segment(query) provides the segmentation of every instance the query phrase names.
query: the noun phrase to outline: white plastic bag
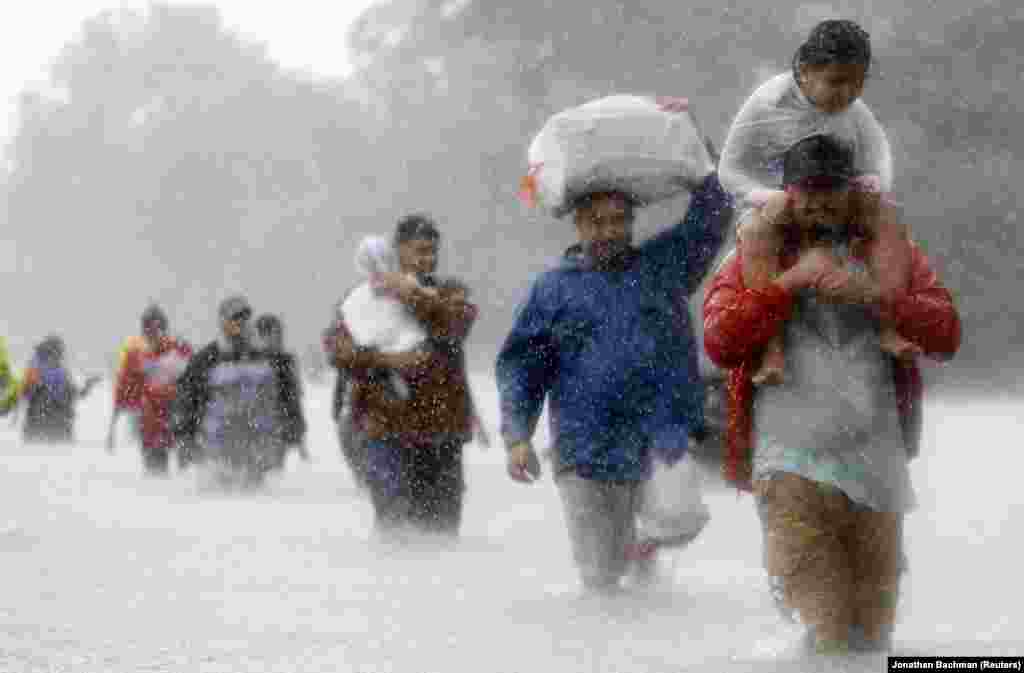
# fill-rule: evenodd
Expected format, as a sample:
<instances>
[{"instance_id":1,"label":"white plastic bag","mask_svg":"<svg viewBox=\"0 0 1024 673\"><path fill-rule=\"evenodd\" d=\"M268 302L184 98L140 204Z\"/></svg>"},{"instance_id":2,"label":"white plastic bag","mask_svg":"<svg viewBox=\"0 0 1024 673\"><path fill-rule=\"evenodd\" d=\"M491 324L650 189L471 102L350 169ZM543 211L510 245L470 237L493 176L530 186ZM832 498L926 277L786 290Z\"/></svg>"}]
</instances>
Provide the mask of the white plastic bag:
<instances>
[{"instance_id":1,"label":"white plastic bag","mask_svg":"<svg viewBox=\"0 0 1024 673\"><path fill-rule=\"evenodd\" d=\"M641 505L637 515L637 539L640 544L651 542L667 547L682 546L690 543L699 535L710 519L708 507L703 501L700 477L693 459L688 456L670 466L655 458L652 478L643 485Z\"/></svg>"},{"instance_id":2,"label":"white plastic bag","mask_svg":"<svg viewBox=\"0 0 1024 673\"><path fill-rule=\"evenodd\" d=\"M630 194L643 205L671 198L696 186L714 167L703 138L685 105L662 105L654 98L629 95L614 95L563 111L550 119L533 141L527 154L531 172L524 180L524 196L558 218L568 213L574 198L593 191L619 191Z\"/></svg>"}]
</instances>

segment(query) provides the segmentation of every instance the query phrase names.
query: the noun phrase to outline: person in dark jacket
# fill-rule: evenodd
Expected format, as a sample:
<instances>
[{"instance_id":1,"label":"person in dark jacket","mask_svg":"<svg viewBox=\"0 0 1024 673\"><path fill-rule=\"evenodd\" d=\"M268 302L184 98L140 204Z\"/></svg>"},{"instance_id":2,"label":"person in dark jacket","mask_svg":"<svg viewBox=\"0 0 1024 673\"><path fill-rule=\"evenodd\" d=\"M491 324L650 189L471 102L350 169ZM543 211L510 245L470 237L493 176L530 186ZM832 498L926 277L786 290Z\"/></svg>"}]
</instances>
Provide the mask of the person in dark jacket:
<instances>
[{"instance_id":1,"label":"person in dark jacket","mask_svg":"<svg viewBox=\"0 0 1024 673\"><path fill-rule=\"evenodd\" d=\"M240 476L244 484L259 484L280 445L294 445L302 442L306 428L301 406L299 387L293 364L279 353L269 353L258 348L250 328L251 307L245 297L233 296L223 301L219 308L222 336L196 354L179 380L173 420L173 433L180 450L198 454L199 459L229 477Z\"/></svg>"},{"instance_id":2,"label":"person in dark jacket","mask_svg":"<svg viewBox=\"0 0 1024 673\"><path fill-rule=\"evenodd\" d=\"M65 364L65 344L61 337L52 334L37 346L32 360L23 377L21 397L26 401L26 412L23 429L23 438L26 443L64 443L73 441L76 404L90 393L94 385L100 381L99 377L89 377L81 387L74 381Z\"/></svg>"},{"instance_id":3,"label":"person in dark jacket","mask_svg":"<svg viewBox=\"0 0 1024 673\"><path fill-rule=\"evenodd\" d=\"M342 319L335 327L328 343L335 366L351 382L350 401L355 424L366 440L367 460L366 480L374 504L376 529L385 534L406 523L425 531L457 535L461 522L464 487L462 450L473 431L473 410L462 347L477 316L477 307L449 282L438 287L436 272L440 234L432 218L413 214L399 221L392 241L399 258L400 272L381 274L379 282L400 301L423 326L429 337L421 348L393 354L356 346ZM409 397L396 396L388 382L391 371L409 382Z\"/></svg>"},{"instance_id":4,"label":"person in dark jacket","mask_svg":"<svg viewBox=\"0 0 1024 673\"><path fill-rule=\"evenodd\" d=\"M284 341L284 328L282 320L276 314L263 314L255 322L256 333L262 349L269 355L278 357L285 362L292 372L292 376L296 382L301 408L302 389L298 363L295 355L285 350ZM295 448L303 460L308 462L310 458L304 442L292 445L281 443L269 469L280 470L284 468L286 455L289 449Z\"/></svg>"},{"instance_id":5,"label":"person in dark jacket","mask_svg":"<svg viewBox=\"0 0 1024 673\"><path fill-rule=\"evenodd\" d=\"M575 202L574 215L579 241L557 267L540 275L517 310L511 330L497 357L496 372L501 408L501 430L508 452L508 472L515 481L531 482L540 476L540 462L530 442L546 399L549 404L555 481L561 493L574 556L586 590L613 591L630 567L630 557L653 552L636 548L635 521L643 482L652 474L652 455L670 464L682 458L692 438L704 437L704 387L699 374L696 339L690 324L686 298L697 289L722 244L732 212L732 202L713 172L693 192L687 214L676 226L639 246L633 246L634 204L626 194L605 192L581 194Z\"/></svg>"}]
</instances>

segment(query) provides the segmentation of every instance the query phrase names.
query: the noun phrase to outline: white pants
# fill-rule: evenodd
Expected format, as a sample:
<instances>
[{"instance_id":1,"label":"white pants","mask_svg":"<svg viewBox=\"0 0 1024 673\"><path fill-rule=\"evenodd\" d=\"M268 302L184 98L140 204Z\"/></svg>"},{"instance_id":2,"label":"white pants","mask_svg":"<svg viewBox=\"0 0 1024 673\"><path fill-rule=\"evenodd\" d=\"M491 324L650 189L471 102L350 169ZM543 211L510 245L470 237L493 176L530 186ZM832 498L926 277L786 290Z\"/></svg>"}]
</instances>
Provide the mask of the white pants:
<instances>
[{"instance_id":1,"label":"white pants","mask_svg":"<svg viewBox=\"0 0 1024 673\"><path fill-rule=\"evenodd\" d=\"M579 570L584 586L589 589L609 588L617 584L629 567L626 552L627 546L636 542L636 514L639 506L642 482L609 482L582 478L572 471L564 471L555 478L563 502L566 522L573 551L574 560Z\"/></svg>"}]
</instances>

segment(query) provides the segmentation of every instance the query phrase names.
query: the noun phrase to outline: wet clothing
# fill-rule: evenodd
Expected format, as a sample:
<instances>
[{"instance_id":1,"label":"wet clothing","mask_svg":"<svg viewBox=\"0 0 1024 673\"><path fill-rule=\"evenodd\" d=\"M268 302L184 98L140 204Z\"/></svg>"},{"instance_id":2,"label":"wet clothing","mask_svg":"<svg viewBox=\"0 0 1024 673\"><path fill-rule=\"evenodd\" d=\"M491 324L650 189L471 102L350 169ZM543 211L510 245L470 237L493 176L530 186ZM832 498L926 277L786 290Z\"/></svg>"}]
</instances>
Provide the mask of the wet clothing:
<instances>
[{"instance_id":1,"label":"wet clothing","mask_svg":"<svg viewBox=\"0 0 1024 673\"><path fill-rule=\"evenodd\" d=\"M919 247L913 246L910 290L877 308L819 301L811 290L790 293L775 284L758 291L744 287L740 254L727 262L711 283L704 305L705 345L713 361L730 369L725 478L742 489L754 490L764 535L764 563L784 603L813 631L819 647L849 646L856 630L867 641L882 645L891 634L902 567L902 520L913 501L907 463L916 452L920 426L920 379L915 365L899 362L882 352L878 334L883 320L932 357L951 357L960 343L960 322L948 291L942 288ZM787 382L755 389L751 382L763 346L782 329L786 338ZM794 264L797 251L789 250L782 255L784 269ZM846 263L864 262L854 254Z\"/></svg>"},{"instance_id":2,"label":"wet clothing","mask_svg":"<svg viewBox=\"0 0 1024 673\"><path fill-rule=\"evenodd\" d=\"M564 471L556 475L556 481L562 501L574 559L585 587L592 589L608 588L616 585L629 569L629 561L626 556L626 549L636 541L636 516L641 504L641 482L597 480L582 477L571 471Z\"/></svg>"},{"instance_id":3,"label":"wet clothing","mask_svg":"<svg viewBox=\"0 0 1024 673\"><path fill-rule=\"evenodd\" d=\"M336 423L340 449L358 487L366 486L366 477L367 467L365 434L358 425L352 411L350 390L352 386L350 373L344 369L338 369L334 361L335 345L335 338L340 331L345 329L341 308L344 302L344 298L334 307L332 323L324 331L322 337L322 346L328 363L337 370L331 409L331 416ZM345 295L346 299L351 293L351 289Z\"/></svg>"},{"instance_id":4,"label":"wet clothing","mask_svg":"<svg viewBox=\"0 0 1024 673\"><path fill-rule=\"evenodd\" d=\"M437 295L421 295L410 309L430 335L424 347L429 360L410 377L410 399L399 399L392 395L386 374L367 366L359 356L346 374L351 382L351 404L359 426L370 438L390 440L396 439L402 443L431 443L440 435L470 438L472 433L473 407L470 396L463 347L478 313L477 306L467 302L452 302L444 292Z\"/></svg>"},{"instance_id":5,"label":"wet clothing","mask_svg":"<svg viewBox=\"0 0 1024 673\"><path fill-rule=\"evenodd\" d=\"M280 447L300 444L304 437L306 428L294 363L281 354L267 353L245 345L238 346L222 340L212 343L195 355L178 383L172 426L176 442L190 449L198 449L200 457L251 469L261 469L272 462Z\"/></svg>"},{"instance_id":6,"label":"wet clothing","mask_svg":"<svg viewBox=\"0 0 1024 673\"><path fill-rule=\"evenodd\" d=\"M827 113L820 110L804 95L791 71L772 78L759 87L744 104L732 124L723 147L719 170L723 186L737 198L738 209L743 212L757 203L757 191L782 189L783 155L795 142L813 134L832 134L853 147L856 175L876 175L884 192L892 189L892 162L890 146L884 131L866 104L860 98L840 113Z\"/></svg>"},{"instance_id":7,"label":"wet clothing","mask_svg":"<svg viewBox=\"0 0 1024 673\"><path fill-rule=\"evenodd\" d=\"M125 354L114 389L115 409L129 411L136 409L140 411L141 447L144 464L148 471L167 472L168 452L174 445L174 438L171 429L171 408L177 392L176 382L185 369L192 354L190 346L171 337L163 337L155 350L146 345L129 350Z\"/></svg>"},{"instance_id":8,"label":"wet clothing","mask_svg":"<svg viewBox=\"0 0 1024 673\"><path fill-rule=\"evenodd\" d=\"M891 631L895 620L902 566L901 554L903 517L901 513L879 511L857 504L836 487L780 471L755 482L754 491L764 539L764 564L785 605L795 613L796 618L826 640L848 641L852 629L859 629L871 641L882 641Z\"/></svg>"},{"instance_id":9,"label":"wet clothing","mask_svg":"<svg viewBox=\"0 0 1024 673\"><path fill-rule=\"evenodd\" d=\"M409 385L409 396L405 398L394 395L387 371L366 366L370 361L357 354L355 362L340 370L336 399L345 392L344 384L350 382L349 397L351 420L354 430L365 444L353 448L365 449L365 479L375 506L377 525L383 527L406 521L426 530L457 533L460 522L464 487L462 472L462 447L472 436L473 407L465 364L464 343L477 316L478 308L469 302L453 301L445 289L435 293L420 293L408 308L429 335L422 349L427 355L427 362L411 374L403 373ZM330 354L334 353L330 331L324 345ZM435 286L433 278L421 278L421 286ZM364 467L355 463L353 470L358 478ZM333 330L347 329L343 321L338 321Z\"/></svg>"},{"instance_id":10,"label":"wet clothing","mask_svg":"<svg viewBox=\"0 0 1024 673\"><path fill-rule=\"evenodd\" d=\"M904 512L913 504L908 463L902 434L892 369L893 359L881 350L878 321L867 307L818 301L812 290L795 294L792 315L783 327L786 350L787 381L782 384L759 388L754 407L755 440L753 454L754 480L768 477L775 472L787 472L836 487L857 504L882 512Z\"/></svg>"},{"instance_id":11,"label":"wet clothing","mask_svg":"<svg viewBox=\"0 0 1024 673\"><path fill-rule=\"evenodd\" d=\"M650 476L650 451L670 461L682 457L691 436L704 434L704 390L697 359L697 342L690 324L686 299L698 286L720 248L731 213L731 201L713 172L693 193L686 216L676 226L627 253L619 270L596 270L582 254L572 254L535 281L525 301L517 309L513 326L497 358L496 375L501 400L502 434L508 445L531 438L546 398L549 404L551 431L558 463L586 478L613 481L639 481Z\"/></svg>"},{"instance_id":12,"label":"wet clothing","mask_svg":"<svg viewBox=\"0 0 1024 673\"><path fill-rule=\"evenodd\" d=\"M280 360L282 366L291 371L291 378L295 383L296 389L295 394L297 398L297 407L301 412L303 408L302 403L303 395L302 379L297 358L293 353L288 352L277 349L267 349L268 355ZM302 444L303 434L296 441L295 437L279 442L276 447L276 454L272 456L270 468L280 470L285 468L288 450L297 448L303 452Z\"/></svg>"},{"instance_id":13,"label":"wet clothing","mask_svg":"<svg viewBox=\"0 0 1024 673\"><path fill-rule=\"evenodd\" d=\"M741 256L737 254L727 262L711 282L704 303L704 341L706 350L714 363L728 370L725 478L739 488L750 491L751 485L753 438L757 392L751 378L758 365L761 349L794 315L795 297L774 284L760 291L746 288L742 279ZM940 284L926 256L918 246L911 245L911 280L906 293L882 306L887 323L893 325L902 336L921 347L928 356L938 359L949 359L959 347L961 331L959 317L948 290ZM918 451L921 423L921 379L917 364L891 360L887 369L899 417L905 455L914 456ZM783 255L783 268L788 268L797 261L794 254ZM876 381L875 386L888 387L889 381Z\"/></svg>"},{"instance_id":14,"label":"wet clothing","mask_svg":"<svg viewBox=\"0 0 1024 673\"><path fill-rule=\"evenodd\" d=\"M51 361L36 356L24 374L21 397L26 400L26 412L23 429L23 439L27 442L70 442L74 440L75 407L77 402L86 391L75 383L66 367L61 363Z\"/></svg>"},{"instance_id":15,"label":"wet clothing","mask_svg":"<svg viewBox=\"0 0 1024 673\"><path fill-rule=\"evenodd\" d=\"M407 522L424 531L458 534L461 523L463 496L465 489L462 456L464 441L459 438L438 437L432 444L408 445L377 439L366 440L365 447L368 457L366 481L376 512L377 526L384 529Z\"/></svg>"},{"instance_id":16,"label":"wet clothing","mask_svg":"<svg viewBox=\"0 0 1024 673\"><path fill-rule=\"evenodd\" d=\"M19 398L20 388L20 382L11 367L6 341L0 336L0 416L5 415L11 411L17 404Z\"/></svg>"},{"instance_id":17,"label":"wet clothing","mask_svg":"<svg viewBox=\"0 0 1024 673\"><path fill-rule=\"evenodd\" d=\"M142 405L143 379L130 374L125 380L124 385L120 384L125 372L126 365L140 353L147 350L147 342L144 336L134 334L123 341L118 352L118 363L116 369L117 384L114 389L114 401L115 407L124 411L141 413Z\"/></svg>"}]
</instances>

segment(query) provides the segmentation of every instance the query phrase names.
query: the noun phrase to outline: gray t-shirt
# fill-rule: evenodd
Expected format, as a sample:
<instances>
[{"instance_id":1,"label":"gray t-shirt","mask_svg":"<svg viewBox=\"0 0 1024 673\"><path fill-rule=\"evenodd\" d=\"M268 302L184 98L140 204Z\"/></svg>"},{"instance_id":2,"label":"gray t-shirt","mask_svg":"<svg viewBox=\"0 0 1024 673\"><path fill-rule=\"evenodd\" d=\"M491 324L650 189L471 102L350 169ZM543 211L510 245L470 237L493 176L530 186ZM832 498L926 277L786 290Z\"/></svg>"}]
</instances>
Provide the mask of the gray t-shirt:
<instances>
[{"instance_id":1,"label":"gray t-shirt","mask_svg":"<svg viewBox=\"0 0 1024 673\"><path fill-rule=\"evenodd\" d=\"M817 301L813 292L806 291L797 295L794 314L783 330L787 381L784 385L758 388L754 405L754 478L760 479L780 470L840 488L852 501L877 511L904 512L914 507L914 496L910 481L907 454L901 431L891 358L880 349L878 321L863 307Z\"/></svg>"}]
</instances>

